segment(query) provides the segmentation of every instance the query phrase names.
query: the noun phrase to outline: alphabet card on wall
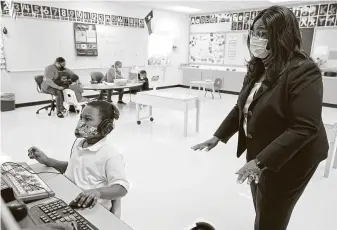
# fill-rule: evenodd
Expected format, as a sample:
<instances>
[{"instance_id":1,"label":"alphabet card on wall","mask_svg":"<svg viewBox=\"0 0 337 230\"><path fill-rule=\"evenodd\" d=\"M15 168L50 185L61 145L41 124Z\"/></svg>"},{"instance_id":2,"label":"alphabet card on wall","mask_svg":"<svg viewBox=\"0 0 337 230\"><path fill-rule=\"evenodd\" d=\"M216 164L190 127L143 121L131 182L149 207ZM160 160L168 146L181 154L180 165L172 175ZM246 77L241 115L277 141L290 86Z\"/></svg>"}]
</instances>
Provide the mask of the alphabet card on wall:
<instances>
[{"instance_id":1,"label":"alphabet card on wall","mask_svg":"<svg viewBox=\"0 0 337 230\"><path fill-rule=\"evenodd\" d=\"M60 8L57 7L33 4L29 4L27 0L27 3L17 2L13 2L14 10L16 17L35 18L43 19L48 20L58 20L74 22L81 22L97 24L101 25L114 26L119 26L137 28L144 28L144 19L124 17L123 16L109 15L99 13L87 12L79 10ZM10 16L10 11L5 1L0 0L0 4L1 16ZM117 18L121 18L122 23L117 23ZM131 23L128 22L131 21Z\"/></svg>"}]
</instances>

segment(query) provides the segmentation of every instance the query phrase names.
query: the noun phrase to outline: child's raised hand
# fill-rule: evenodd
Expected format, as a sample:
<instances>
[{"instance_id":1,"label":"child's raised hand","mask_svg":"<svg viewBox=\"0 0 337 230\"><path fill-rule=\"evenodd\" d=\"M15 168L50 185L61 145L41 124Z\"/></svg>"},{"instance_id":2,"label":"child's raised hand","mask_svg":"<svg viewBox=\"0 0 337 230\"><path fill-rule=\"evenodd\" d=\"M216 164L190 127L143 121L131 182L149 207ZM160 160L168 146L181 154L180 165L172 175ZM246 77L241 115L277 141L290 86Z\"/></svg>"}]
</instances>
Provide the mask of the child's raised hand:
<instances>
[{"instance_id":1,"label":"child's raised hand","mask_svg":"<svg viewBox=\"0 0 337 230\"><path fill-rule=\"evenodd\" d=\"M28 150L28 155L30 159L34 159L40 163L42 164L46 164L48 160L48 158L44 152L43 152L38 148L34 146L32 147Z\"/></svg>"}]
</instances>

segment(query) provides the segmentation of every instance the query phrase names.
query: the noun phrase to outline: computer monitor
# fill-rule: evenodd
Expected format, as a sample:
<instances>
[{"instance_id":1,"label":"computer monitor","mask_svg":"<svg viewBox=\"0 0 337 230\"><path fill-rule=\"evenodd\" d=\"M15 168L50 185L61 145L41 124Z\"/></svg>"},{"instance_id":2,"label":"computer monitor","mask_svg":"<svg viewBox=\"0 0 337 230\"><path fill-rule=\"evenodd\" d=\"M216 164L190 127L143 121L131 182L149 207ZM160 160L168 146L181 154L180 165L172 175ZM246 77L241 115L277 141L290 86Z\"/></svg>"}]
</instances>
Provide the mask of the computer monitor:
<instances>
[{"instance_id":1,"label":"computer monitor","mask_svg":"<svg viewBox=\"0 0 337 230\"><path fill-rule=\"evenodd\" d=\"M138 82L138 72L132 70L129 72L128 79L129 81L134 82Z\"/></svg>"},{"instance_id":2,"label":"computer monitor","mask_svg":"<svg viewBox=\"0 0 337 230\"><path fill-rule=\"evenodd\" d=\"M4 230L21 230L20 226L18 224L14 218L12 214L8 208L7 207L3 199L1 197L1 229Z\"/></svg>"}]
</instances>

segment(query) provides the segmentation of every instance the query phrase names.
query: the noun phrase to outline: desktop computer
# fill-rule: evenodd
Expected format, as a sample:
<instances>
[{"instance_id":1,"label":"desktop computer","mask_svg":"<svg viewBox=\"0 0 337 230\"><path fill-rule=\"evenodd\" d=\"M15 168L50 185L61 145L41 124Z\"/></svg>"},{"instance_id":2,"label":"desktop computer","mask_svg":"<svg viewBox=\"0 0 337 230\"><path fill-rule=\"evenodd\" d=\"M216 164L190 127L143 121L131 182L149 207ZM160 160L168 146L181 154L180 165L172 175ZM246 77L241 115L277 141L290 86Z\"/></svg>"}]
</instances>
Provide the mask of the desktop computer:
<instances>
[{"instance_id":1,"label":"desktop computer","mask_svg":"<svg viewBox=\"0 0 337 230\"><path fill-rule=\"evenodd\" d=\"M6 202L1 197L1 229L15 230L19 230L21 229L18 224L19 221L25 221L25 223L30 223L34 226L27 226L27 228L44 224L53 223L57 223L76 222L78 230L99 230L72 208L67 203L60 199L55 197L55 193L43 181L26 163L21 163L7 162L1 165L2 177L1 193L2 197L15 197L16 201L12 199ZM37 204L31 203L32 207L28 208L23 202L30 202L40 200ZM12 191L12 195L8 194ZM29 217L29 221L25 219Z\"/></svg>"}]
</instances>

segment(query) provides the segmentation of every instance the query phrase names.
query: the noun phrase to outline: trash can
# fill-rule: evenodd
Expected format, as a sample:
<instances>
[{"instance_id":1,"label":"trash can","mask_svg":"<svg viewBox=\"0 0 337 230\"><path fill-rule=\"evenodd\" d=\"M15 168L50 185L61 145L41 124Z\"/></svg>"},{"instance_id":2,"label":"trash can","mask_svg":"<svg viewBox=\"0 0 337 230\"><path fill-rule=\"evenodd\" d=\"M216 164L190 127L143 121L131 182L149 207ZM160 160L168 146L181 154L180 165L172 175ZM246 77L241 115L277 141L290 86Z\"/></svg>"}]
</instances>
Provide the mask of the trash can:
<instances>
[{"instance_id":1,"label":"trash can","mask_svg":"<svg viewBox=\"0 0 337 230\"><path fill-rule=\"evenodd\" d=\"M14 110L15 108L15 94L11 93L1 93L1 112L10 111Z\"/></svg>"}]
</instances>

